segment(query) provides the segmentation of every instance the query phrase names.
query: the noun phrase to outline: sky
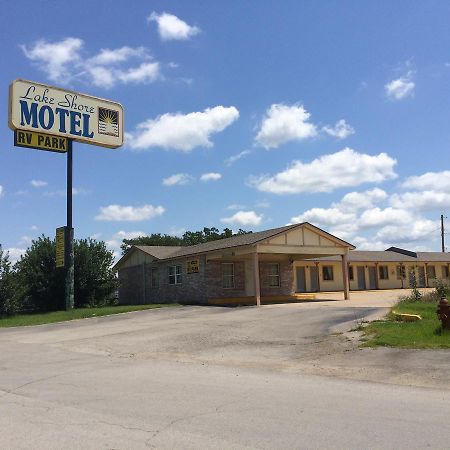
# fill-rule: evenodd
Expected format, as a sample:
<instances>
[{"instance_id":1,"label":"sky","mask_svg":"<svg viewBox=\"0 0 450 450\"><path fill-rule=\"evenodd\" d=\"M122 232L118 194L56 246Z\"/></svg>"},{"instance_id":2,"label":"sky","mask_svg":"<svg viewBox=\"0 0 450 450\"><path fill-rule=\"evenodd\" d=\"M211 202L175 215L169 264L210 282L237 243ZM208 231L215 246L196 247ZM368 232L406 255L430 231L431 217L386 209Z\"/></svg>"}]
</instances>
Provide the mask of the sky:
<instances>
[{"instance_id":1,"label":"sky","mask_svg":"<svg viewBox=\"0 0 450 450\"><path fill-rule=\"evenodd\" d=\"M13 133L7 125L8 88L13 79L21 78L120 102L125 110L125 144L115 150L74 142L73 218L76 237L102 240L119 256L121 239L154 233L180 234L209 227L257 231L307 221L355 245L360 250L382 250L392 245L413 250L440 251L440 215L450 216L450 3L446 1L275 1L139 1L25 1L3 2L0 12L0 69L0 190L0 242L14 261L41 234L54 237L56 228L66 224L66 155L13 146Z\"/></svg>"}]
</instances>

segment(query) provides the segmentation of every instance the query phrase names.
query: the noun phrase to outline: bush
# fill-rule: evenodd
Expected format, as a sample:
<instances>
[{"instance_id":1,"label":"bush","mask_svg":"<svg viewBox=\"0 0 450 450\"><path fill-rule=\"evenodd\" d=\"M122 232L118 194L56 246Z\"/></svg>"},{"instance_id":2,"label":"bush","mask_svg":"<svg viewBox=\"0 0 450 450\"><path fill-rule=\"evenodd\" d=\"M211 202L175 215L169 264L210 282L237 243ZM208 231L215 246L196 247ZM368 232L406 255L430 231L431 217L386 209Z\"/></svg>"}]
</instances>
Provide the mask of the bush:
<instances>
[{"instance_id":1,"label":"bush","mask_svg":"<svg viewBox=\"0 0 450 450\"><path fill-rule=\"evenodd\" d=\"M53 311L65 308L65 269L57 269L55 260L56 242L42 235L38 240L33 241L31 246L16 264L15 285L22 310L43 311ZM107 250L105 244L91 239L74 241L74 285L75 307L103 306L114 302L114 294L118 287L118 280L111 267L114 259L113 253Z\"/></svg>"},{"instance_id":2,"label":"bush","mask_svg":"<svg viewBox=\"0 0 450 450\"><path fill-rule=\"evenodd\" d=\"M100 242L90 239L75 241L74 248L75 272L75 307L87 307L102 306L112 304L115 300L114 295L118 288L118 280L116 275L112 268L114 257L113 253L107 249L104 242Z\"/></svg>"},{"instance_id":3,"label":"bush","mask_svg":"<svg viewBox=\"0 0 450 450\"><path fill-rule=\"evenodd\" d=\"M14 274L12 270L11 263L9 260L9 254L4 252L0 245L0 316L12 315L18 311L19 307L15 293L14 284Z\"/></svg>"}]
</instances>

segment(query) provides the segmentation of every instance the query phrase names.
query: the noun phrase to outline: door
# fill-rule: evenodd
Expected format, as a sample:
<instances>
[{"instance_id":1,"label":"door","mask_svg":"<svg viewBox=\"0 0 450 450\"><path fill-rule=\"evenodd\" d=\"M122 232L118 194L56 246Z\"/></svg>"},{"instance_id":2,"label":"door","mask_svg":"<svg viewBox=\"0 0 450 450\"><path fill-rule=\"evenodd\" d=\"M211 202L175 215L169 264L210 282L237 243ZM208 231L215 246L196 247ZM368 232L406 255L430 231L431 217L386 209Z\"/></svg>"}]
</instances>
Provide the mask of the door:
<instances>
[{"instance_id":1,"label":"door","mask_svg":"<svg viewBox=\"0 0 450 450\"><path fill-rule=\"evenodd\" d=\"M311 292L317 292L319 291L318 278L318 270L317 266L310 266L310 280Z\"/></svg>"},{"instance_id":2,"label":"door","mask_svg":"<svg viewBox=\"0 0 450 450\"><path fill-rule=\"evenodd\" d=\"M358 289L360 290L364 290L366 289L365 274L365 270L364 266L358 266L357 269L357 275Z\"/></svg>"},{"instance_id":3,"label":"door","mask_svg":"<svg viewBox=\"0 0 450 450\"><path fill-rule=\"evenodd\" d=\"M419 266L418 269L418 287L425 287L425 269L423 266Z\"/></svg>"},{"instance_id":4,"label":"door","mask_svg":"<svg viewBox=\"0 0 450 450\"><path fill-rule=\"evenodd\" d=\"M306 282L305 271L305 267L297 267L296 269L297 283L297 292L306 292Z\"/></svg>"},{"instance_id":5,"label":"door","mask_svg":"<svg viewBox=\"0 0 450 450\"><path fill-rule=\"evenodd\" d=\"M369 289L374 290L372 289L376 289L376 267L370 266L368 267L369 275Z\"/></svg>"}]
</instances>

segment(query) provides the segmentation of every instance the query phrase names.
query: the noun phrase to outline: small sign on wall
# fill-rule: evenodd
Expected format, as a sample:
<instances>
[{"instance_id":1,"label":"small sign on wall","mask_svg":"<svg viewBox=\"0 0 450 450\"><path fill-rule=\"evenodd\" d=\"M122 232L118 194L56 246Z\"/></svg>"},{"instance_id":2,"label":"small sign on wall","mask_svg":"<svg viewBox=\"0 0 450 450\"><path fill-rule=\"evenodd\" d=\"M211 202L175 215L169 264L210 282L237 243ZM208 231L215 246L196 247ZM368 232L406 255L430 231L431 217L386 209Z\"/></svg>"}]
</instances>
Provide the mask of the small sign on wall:
<instances>
[{"instance_id":1,"label":"small sign on wall","mask_svg":"<svg viewBox=\"0 0 450 450\"><path fill-rule=\"evenodd\" d=\"M187 263L187 274L198 273L199 271L199 260L197 259L193 259L195 260L188 260Z\"/></svg>"}]
</instances>

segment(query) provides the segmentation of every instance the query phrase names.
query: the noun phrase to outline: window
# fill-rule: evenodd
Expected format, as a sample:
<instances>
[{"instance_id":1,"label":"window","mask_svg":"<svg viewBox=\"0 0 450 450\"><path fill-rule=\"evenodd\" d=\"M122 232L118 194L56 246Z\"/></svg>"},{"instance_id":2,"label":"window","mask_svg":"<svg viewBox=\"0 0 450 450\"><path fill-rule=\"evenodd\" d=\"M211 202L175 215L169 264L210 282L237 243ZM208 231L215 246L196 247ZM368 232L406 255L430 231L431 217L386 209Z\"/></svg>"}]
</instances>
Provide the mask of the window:
<instances>
[{"instance_id":1,"label":"window","mask_svg":"<svg viewBox=\"0 0 450 450\"><path fill-rule=\"evenodd\" d=\"M169 284L174 285L183 283L182 282L182 270L181 265L177 265L173 266L169 266L168 270L169 276Z\"/></svg>"},{"instance_id":2,"label":"window","mask_svg":"<svg viewBox=\"0 0 450 450\"><path fill-rule=\"evenodd\" d=\"M447 266L443 266L442 269L442 277L445 278L449 278L449 267Z\"/></svg>"},{"instance_id":3,"label":"window","mask_svg":"<svg viewBox=\"0 0 450 450\"><path fill-rule=\"evenodd\" d=\"M158 287L158 270L156 267L152 267L150 270L150 286L153 287Z\"/></svg>"},{"instance_id":4,"label":"window","mask_svg":"<svg viewBox=\"0 0 450 450\"><path fill-rule=\"evenodd\" d=\"M429 266L431 265L427 266L427 277L430 279L435 279L436 277L436 273L435 266Z\"/></svg>"},{"instance_id":5,"label":"window","mask_svg":"<svg viewBox=\"0 0 450 450\"><path fill-rule=\"evenodd\" d=\"M234 278L234 263L222 263L222 287L225 288L233 288L235 287Z\"/></svg>"},{"instance_id":6,"label":"window","mask_svg":"<svg viewBox=\"0 0 450 450\"><path fill-rule=\"evenodd\" d=\"M272 287L280 287L280 277L279 264L277 263L270 263L272 264L268 264L268 270L269 286Z\"/></svg>"},{"instance_id":7,"label":"window","mask_svg":"<svg viewBox=\"0 0 450 450\"><path fill-rule=\"evenodd\" d=\"M397 265L396 268L396 276L398 280L407 278L406 277L406 273L405 266L401 265Z\"/></svg>"},{"instance_id":8,"label":"window","mask_svg":"<svg viewBox=\"0 0 450 450\"><path fill-rule=\"evenodd\" d=\"M387 280L389 279L388 266L380 266L378 267L379 271L379 279L382 280Z\"/></svg>"},{"instance_id":9,"label":"window","mask_svg":"<svg viewBox=\"0 0 450 450\"><path fill-rule=\"evenodd\" d=\"M324 281L333 281L334 278L333 273L333 267L331 266L323 266L322 270L323 278Z\"/></svg>"},{"instance_id":10,"label":"window","mask_svg":"<svg viewBox=\"0 0 450 450\"><path fill-rule=\"evenodd\" d=\"M354 280L354 275L353 266L349 266L348 270L349 280Z\"/></svg>"}]
</instances>

